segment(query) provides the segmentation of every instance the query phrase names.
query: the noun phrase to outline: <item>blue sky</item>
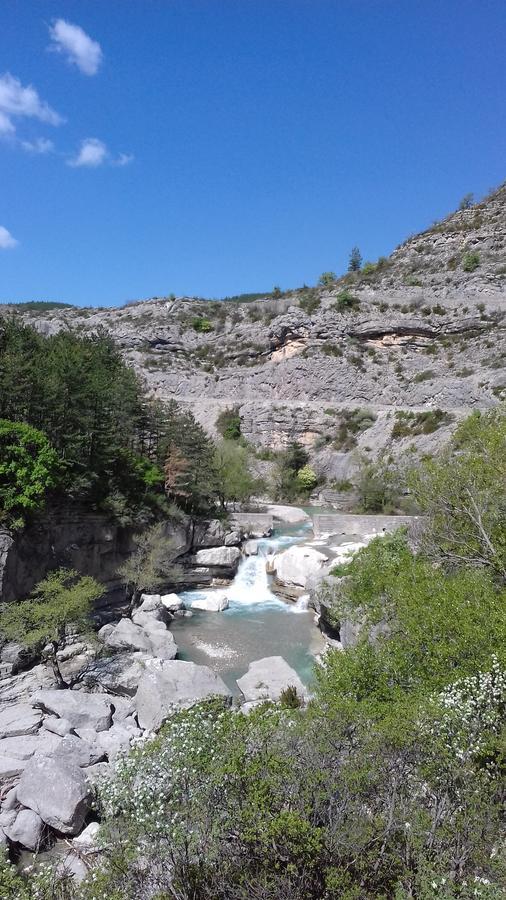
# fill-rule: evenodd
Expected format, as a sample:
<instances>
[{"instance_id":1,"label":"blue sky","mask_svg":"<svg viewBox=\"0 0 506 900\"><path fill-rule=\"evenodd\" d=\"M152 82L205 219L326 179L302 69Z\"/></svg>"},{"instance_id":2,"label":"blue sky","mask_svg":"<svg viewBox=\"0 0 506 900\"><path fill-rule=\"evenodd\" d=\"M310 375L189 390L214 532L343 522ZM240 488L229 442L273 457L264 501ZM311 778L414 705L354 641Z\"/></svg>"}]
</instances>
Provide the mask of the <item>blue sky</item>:
<instances>
[{"instance_id":1,"label":"blue sky","mask_svg":"<svg viewBox=\"0 0 506 900\"><path fill-rule=\"evenodd\" d=\"M357 243L366 259L389 253L400 241L453 209L465 192L483 193L506 178L505 74L506 6L501 0L122 0L0 0L0 302L48 298L83 305L115 305L136 298L173 293L214 297L315 283L322 270L345 271L350 248Z\"/></svg>"}]
</instances>

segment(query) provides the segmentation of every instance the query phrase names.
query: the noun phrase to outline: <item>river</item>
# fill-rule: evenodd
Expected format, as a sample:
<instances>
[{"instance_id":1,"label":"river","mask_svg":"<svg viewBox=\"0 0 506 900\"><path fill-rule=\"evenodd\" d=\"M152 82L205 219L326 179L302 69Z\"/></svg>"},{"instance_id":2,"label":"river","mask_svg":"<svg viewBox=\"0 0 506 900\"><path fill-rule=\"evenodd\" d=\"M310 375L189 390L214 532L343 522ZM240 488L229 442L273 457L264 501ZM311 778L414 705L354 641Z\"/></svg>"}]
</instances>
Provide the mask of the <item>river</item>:
<instances>
[{"instance_id":1,"label":"river","mask_svg":"<svg viewBox=\"0 0 506 900\"><path fill-rule=\"evenodd\" d=\"M207 665L219 674L234 693L239 694L235 680L246 672L251 661L264 657L280 655L295 669L304 683L310 687L316 657L324 647L324 641L314 622L314 612L307 609L307 601L302 598L296 602L284 600L274 592L272 578L266 571L266 556L297 543L304 543L312 539L311 520L296 526L283 526L275 530L271 537L258 540L258 556L243 557L234 580L228 587L184 592L180 595L189 610L194 601L220 592L228 598L229 607L222 612L207 612L194 609L192 617L176 618L171 626L179 651L178 658Z\"/></svg>"}]
</instances>

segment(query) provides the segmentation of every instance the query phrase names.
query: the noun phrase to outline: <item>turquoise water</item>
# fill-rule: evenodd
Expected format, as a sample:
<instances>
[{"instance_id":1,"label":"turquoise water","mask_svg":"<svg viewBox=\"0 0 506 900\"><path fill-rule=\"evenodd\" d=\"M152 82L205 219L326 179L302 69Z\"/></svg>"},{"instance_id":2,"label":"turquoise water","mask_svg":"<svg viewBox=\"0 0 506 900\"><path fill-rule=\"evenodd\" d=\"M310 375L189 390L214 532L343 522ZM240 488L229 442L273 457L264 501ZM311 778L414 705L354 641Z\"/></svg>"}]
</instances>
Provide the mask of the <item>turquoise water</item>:
<instances>
[{"instance_id":1,"label":"turquoise water","mask_svg":"<svg viewBox=\"0 0 506 900\"><path fill-rule=\"evenodd\" d=\"M170 627L179 648L179 658L207 665L219 674L234 693L238 693L236 679L244 674L253 660L268 656L280 655L296 670L304 683L311 685L315 657L323 648L323 640L314 623L314 612L305 608L305 601L295 603L280 598L272 591L272 580L266 571L266 559L269 554L284 549L293 544L310 540L312 535L311 523L287 527L276 531L271 538L259 540L259 555L243 559L233 583L227 588L213 588L201 591L188 591L180 595L190 610L194 600L218 593L225 594L229 603L229 608L220 613L195 610L191 618L176 618Z\"/></svg>"}]
</instances>

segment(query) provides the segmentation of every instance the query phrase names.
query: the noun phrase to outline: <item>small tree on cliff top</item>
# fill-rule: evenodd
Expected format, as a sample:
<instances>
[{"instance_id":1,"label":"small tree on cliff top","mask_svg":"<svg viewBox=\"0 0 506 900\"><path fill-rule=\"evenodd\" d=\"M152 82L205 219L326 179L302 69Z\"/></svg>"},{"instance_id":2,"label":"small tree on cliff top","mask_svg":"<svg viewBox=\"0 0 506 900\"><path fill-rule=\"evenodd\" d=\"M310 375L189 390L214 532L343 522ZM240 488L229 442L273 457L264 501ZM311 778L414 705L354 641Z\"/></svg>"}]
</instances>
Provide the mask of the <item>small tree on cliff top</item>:
<instances>
[{"instance_id":1,"label":"small tree on cliff top","mask_svg":"<svg viewBox=\"0 0 506 900\"><path fill-rule=\"evenodd\" d=\"M133 603L137 602L142 591L155 591L165 584L169 575L174 576L176 570L173 563L173 542L166 537L163 523L157 523L146 530L136 538L137 548L120 568L118 574L124 581Z\"/></svg>"},{"instance_id":2,"label":"small tree on cliff top","mask_svg":"<svg viewBox=\"0 0 506 900\"><path fill-rule=\"evenodd\" d=\"M57 652L65 643L66 626L71 625L80 630L88 630L90 623L90 617L93 603L103 592L101 585L90 576L81 576L73 570L59 569L51 573L35 587L31 598L20 602L6 604L0 614L0 631L7 639L21 642L29 647L47 647L48 658L52 665L55 677L60 687L66 686L58 665Z\"/></svg>"}]
</instances>

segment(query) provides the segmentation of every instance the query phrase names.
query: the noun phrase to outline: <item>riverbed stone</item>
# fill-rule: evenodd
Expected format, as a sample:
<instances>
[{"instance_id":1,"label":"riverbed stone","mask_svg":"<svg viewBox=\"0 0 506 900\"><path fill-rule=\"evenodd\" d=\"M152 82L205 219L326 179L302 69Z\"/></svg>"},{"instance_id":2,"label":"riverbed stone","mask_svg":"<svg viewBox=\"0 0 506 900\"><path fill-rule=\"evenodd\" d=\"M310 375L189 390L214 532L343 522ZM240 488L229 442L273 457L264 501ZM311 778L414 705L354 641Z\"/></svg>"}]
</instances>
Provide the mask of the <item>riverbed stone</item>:
<instances>
[{"instance_id":1,"label":"riverbed stone","mask_svg":"<svg viewBox=\"0 0 506 900\"><path fill-rule=\"evenodd\" d=\"M229 604L228 598L223 594L217 592L211 595L197 599L192 602L192 609L213 612L221 612L228 608Z\"/></svg>"},{"instance_id":2,"label":"riverbed stone","mask_svg":"<svg viewBox=\"0 0 506 900\"><path fill-rule=\"evenodd\" d=\"M161 600L162 604L169 613L173 613L184 608L184 603L179 596L175 593L169 593L171 594L161 595Z\"/></svg>"},{"instance_id":3,"label":"riverbed stone","mask_svg":"<svg viewBox=\"0 0 506 900\"><path fill-rule=\"evenodd\" d=\"M258 553L258 540L250 539L244 543L243 547L243 551L244 555L248 556L257 555Z\"/></svg>"},{"instance_id":4,"label":"riverbed stone","mask_svg":"<svg viewBox=\"0 0 506 900\"><path fill-rule=\"evenodd\" d=\"M179 709L191 707L197 701L213 696L219 695L231 701L231 693L221 678L207 666L199 666L191 662L176 660L170 661L166 660L152 659L147 662L134 699L140 727L149 730L158 730L170 714Z\"/></svg>"},{"instance_id":5,"label":"riverbed stone","mask_svg":"<svg viewBox=\"0 0 506 900\"><path fill-rule=\"evenodd\" d=\"M112 694L118 695L111 699L116 709L117 701L124 697L130 697L135 694L143 669L145 661L152 658L152 654L137 652L126 652L96 660L89 668L84 678L84 682L87 687L97 687Z\"/></svg>"},{"instance_id":6,"label":"riverbed stone","mask_svg":"<svg viewBox=\"0 0 506 900\"><path fill-rule=\"evenodd\" d=\"M36 734L10 737L0 740L0 759L3 757L9 757L23 760L27 760L36 753L48 754L54 752L60 744L62 739L59 736L42 729Z\"/></svg>"},{"instance_id":7,"label":"riverbed stone","mask_svg":"<svg viewBox=\"0 0 506 900\"><path fill-rule=\"evenodd\" d=\"M273 517L274 521L281 522L287 524L296 524L310 521L310 516L301 508L293 506L273 504L268 504L265 510Z\"/></svg>"},{"instance_id":8,"label":"riverbed stone","mask_svg":"<svg viewBox=\"0 0 506 900\"><path fill-rule=\"evenodd\" d=\"M226 568L236 567L241 557L241 551L236 547L231 547L223 546L199 550L196 554L195 561L197 565L207 566L228 567Z\"/></svg>"},{"instance_id":9,"label":"riverbed stone","mask_svg":"<svg viewBox=\"0 0 506 900\"><path fill-rule=\"evenodd\" d=\"M64 718L59 718L56 716L46 716L42 723L42 727L48 731L60 736L63 737L72 731L72 727L69 721Z\"/></svg>"},{"instance_id":10,"label":"riverbed stone","mask_svg":"<svg viewBox=\"0 0 506 900\"><path fill-rule=\"evenodd\" d=\"M100 831L100 824L95 821L89 823L85 829L76 837L72 841L72 845L82 853L92 852L98 849L98 839Z\"/></svg>"},{"instance_id":11,"label":"riverbed stone","mask_svg":"<svg viewBox=\"0 0 506 900\"><path fill-rule=\"evenodd\" d=\"M296 545L274 555L271 562L272 568L278 580L283 584L306 588L314 575L326 568L328 563L328 557L315 549L304 545Z\"/></svg>"},{"instance_id":12,"label":"riverbed stone","mask_svg":"<svg viewBox=\"0 0 506 900\"><path fill-rule=\"evenodd\" d=\"M20 809L16 816L12 825L4 828L5 833L11 841L19 844L29 850L36 851L40 846L42 842L44 833L44 824L41 818L36 812L31 809Z\"/></svg>"},{"instance_id":13,"label":"riverbed stone","mask_svg":"<svg viewBox=\"0 0 506 900\"><path fill-rule=\"evenodd\" d=\"M34 710L30 704L14 704L0 710L0 738L14 737L20 735L29 735L37 732L42 720L42 714L40 710Z\"/></svg>"},{"instance_id":14,"label":"riverbed stone","mask_svg":"<svg viewBox=\"0 0 506 900\"><path fill-rule=\"evenodd\" d=\"M289 686L295 687L300 698L307 697L307 690L297 674L281 656L273 656L254 661L249 665L248 672L236 681L246 701L267 700L279 700L282 692Z\"/></svg>"},{"instance_id":15,"label":"riverbed stone","mask_svg":"<svg viewBox=\"0 0 506 900\"><path fill-rule=\"evenodd\" d=\"M30 760L20 779L17 789L17 798L22 805L35 811L45 823L56 830L65 834L76 835L81 829L88 809L89 789L84 774L80 768L67 760L50 757L42 757L36 756Z\"/></svg>"},{"instance_id":16,"label":"riverbed stone","mask_svg":"<svg viewBox=\"0 0 506 900\"><path fill-rule=\"evenodd\" d=\"M33 706L66 719L74 729L83 728L91 728L98 732L109 729L112 722L112 704L111 699L99 694L89 694L82 691L65 690L47 690L39 691L32 700Z\"/></svg>"}]
</instances>

